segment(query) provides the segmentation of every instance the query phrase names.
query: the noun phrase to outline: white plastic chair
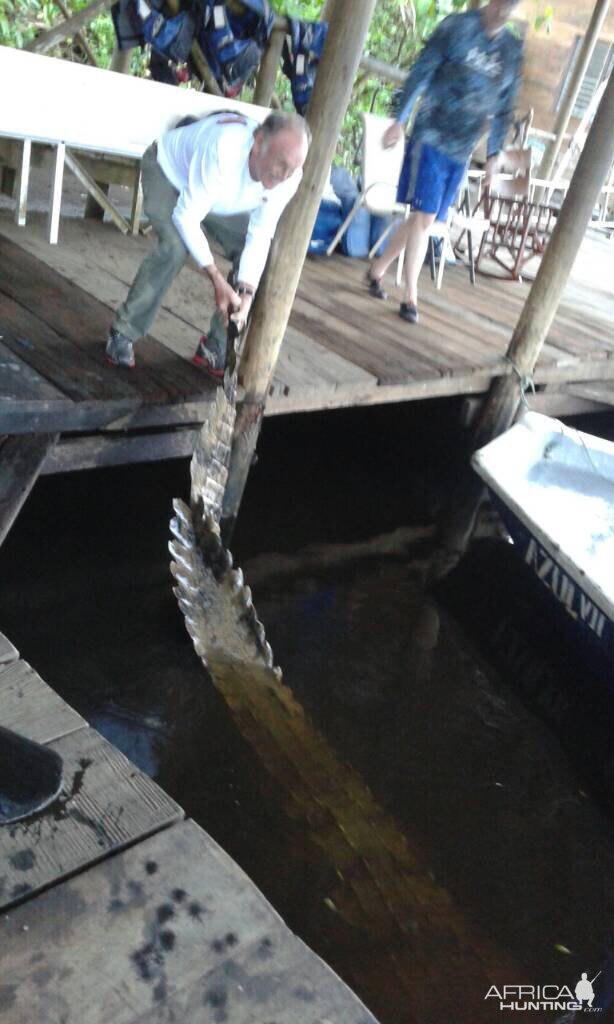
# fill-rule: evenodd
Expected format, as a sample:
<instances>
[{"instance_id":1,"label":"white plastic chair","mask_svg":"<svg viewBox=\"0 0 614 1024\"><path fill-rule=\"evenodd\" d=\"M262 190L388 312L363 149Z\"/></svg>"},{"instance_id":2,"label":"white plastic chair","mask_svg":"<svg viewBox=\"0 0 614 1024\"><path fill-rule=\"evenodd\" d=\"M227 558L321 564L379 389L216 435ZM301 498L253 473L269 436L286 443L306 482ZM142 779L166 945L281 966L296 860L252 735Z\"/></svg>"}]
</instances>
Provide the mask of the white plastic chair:
<instances>
[{"instance_id":1,"label":"white plastic chair","mask_svg":"<svg viewBox=\"0 0 614 1024\"><path fill-rule=\"evenodd\" d=\"M333 252L359 210L364 206L370 213L378 215L408 214L408 206L404 203L398 203L396 199L398 185L404 152L404 136L391 148L383 148L382 141L383 133L394 123L393 119L380 117L369 113L362 113L363 127L362 156L362 168L361 172L362 188L354 205L327 249L327 256ZM377 248L390 229L391 225L376 243Z\"/></svg>"}]
</instances>

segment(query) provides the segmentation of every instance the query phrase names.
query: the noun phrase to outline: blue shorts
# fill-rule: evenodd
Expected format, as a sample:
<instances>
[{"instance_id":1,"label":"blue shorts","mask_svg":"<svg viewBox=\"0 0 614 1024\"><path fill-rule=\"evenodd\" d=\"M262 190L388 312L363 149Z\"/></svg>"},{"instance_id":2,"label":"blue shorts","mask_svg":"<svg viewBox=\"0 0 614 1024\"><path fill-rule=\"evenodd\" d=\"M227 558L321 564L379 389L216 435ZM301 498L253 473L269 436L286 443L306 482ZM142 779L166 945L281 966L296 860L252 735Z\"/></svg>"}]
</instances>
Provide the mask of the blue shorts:
<instances>
[{"instance_id":1,"label":"blue shorts","mask_svg":"<svg viewBox=\"0 0 614 1024\"><path fill-rule=\"evenodd\" d=\"M455 199L462 181L466 164L453 159L427 143L409 138L406 149L398 187L398 201L409 203L414 210L435 214L438 221L446 221L448 209Z\"/></svg>"}]
</instances>

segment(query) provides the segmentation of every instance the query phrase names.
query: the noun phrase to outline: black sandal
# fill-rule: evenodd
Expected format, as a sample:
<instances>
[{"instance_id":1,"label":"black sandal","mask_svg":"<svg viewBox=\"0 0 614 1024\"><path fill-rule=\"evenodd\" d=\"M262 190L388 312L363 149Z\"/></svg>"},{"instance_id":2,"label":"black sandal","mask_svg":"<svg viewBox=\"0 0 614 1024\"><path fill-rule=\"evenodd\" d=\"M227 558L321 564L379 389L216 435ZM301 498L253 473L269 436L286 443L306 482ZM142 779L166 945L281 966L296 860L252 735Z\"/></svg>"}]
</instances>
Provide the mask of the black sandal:
<instances>
[{"instance_id":1,"label":"black sandal","mask_svg":"<svg viewBox=\"0 0 614 1024\"><path fill-rule=\"evenodd\" d=\"M370 268L366 272L366 282L370 295L375 298L381 300L386 300L388 296L381 283L381 278L377 279L372 276Z\"/></svg>"},{"instance_id":2,"label":"black sandal","mask_svg":"<svg viewBox=\"0 0 614 1024\"><path fill-rule=\"evenodd\" d=\"M400 305L399 316L408 323L415 324L419 322L419 316L417 307L411 303L402 302Z\"/></svg>"}]
</instances>

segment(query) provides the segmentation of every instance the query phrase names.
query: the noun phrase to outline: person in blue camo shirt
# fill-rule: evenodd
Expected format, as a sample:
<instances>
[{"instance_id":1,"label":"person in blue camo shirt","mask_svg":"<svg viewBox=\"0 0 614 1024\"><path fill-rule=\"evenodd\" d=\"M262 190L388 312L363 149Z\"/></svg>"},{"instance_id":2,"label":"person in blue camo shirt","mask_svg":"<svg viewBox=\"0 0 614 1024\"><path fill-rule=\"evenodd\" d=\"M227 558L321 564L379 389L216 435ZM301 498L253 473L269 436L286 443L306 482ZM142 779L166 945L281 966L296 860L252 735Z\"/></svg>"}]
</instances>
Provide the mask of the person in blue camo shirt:
<instances>
[{"instance_id":1,"label":"person in blue camo shirt","mask_svg":"<svg viewBox=\"0 0 614 1024\"><path fill-rule=\"evenodd\" d=\"M370 294L379 299L387 298L381 281L389 266L404 248L406 285L399 315L410 324L418 322L417 295L418 275L426 254L430 227L435 220L445 222L449 206L455 199L471 154L483 132L489 127L485 184L497 170L497 158L511 122L522 65L522 42L504 26L518 0L492 0L486 7L447 17L441 22L412 66L401 95L396 119L383 136L383 145L388 148L399 141L416 100L422 98L407 147L399 187L399 200L411 204L411 216L397 229L383 254L371 263L366 277Z\"/></svg>"}]
</instances>

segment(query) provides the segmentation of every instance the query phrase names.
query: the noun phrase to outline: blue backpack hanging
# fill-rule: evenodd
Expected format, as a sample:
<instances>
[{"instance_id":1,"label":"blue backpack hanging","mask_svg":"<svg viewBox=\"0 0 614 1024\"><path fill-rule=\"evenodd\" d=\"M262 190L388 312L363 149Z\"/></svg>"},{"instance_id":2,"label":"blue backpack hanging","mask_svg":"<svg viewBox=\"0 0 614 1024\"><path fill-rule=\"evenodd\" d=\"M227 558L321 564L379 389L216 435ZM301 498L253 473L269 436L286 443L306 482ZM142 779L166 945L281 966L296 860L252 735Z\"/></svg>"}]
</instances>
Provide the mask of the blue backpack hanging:
<instances>
[{"instance_id":1,"label":"blue backpack hanging","mask_svg":"<svg viewBox=\"0 0 614 1024\"><path fill-rule=\"evenodd\" d=\"M274 14L267 0L230 0L226 4L215 0L202 0L203 20L198 39L215 78L226 97L233 97L237 95L244 83L259 65L262 53L273 27Z\"/></svg>"},{"instance_id":2,"label":"blue backpack hanging","mask_svg":"<svg viewBox=\"0 0 614 1024\"><path fill-rule=\"evenodd\" d=\"M295 19L289 19L289 31L286 35L283 50L283 70L290 81L293 100L297 112L303 116L307 108L311 95L319 62L327 35L328 27L327 22L305 22Z\"/></svg>"}]
</instances>

